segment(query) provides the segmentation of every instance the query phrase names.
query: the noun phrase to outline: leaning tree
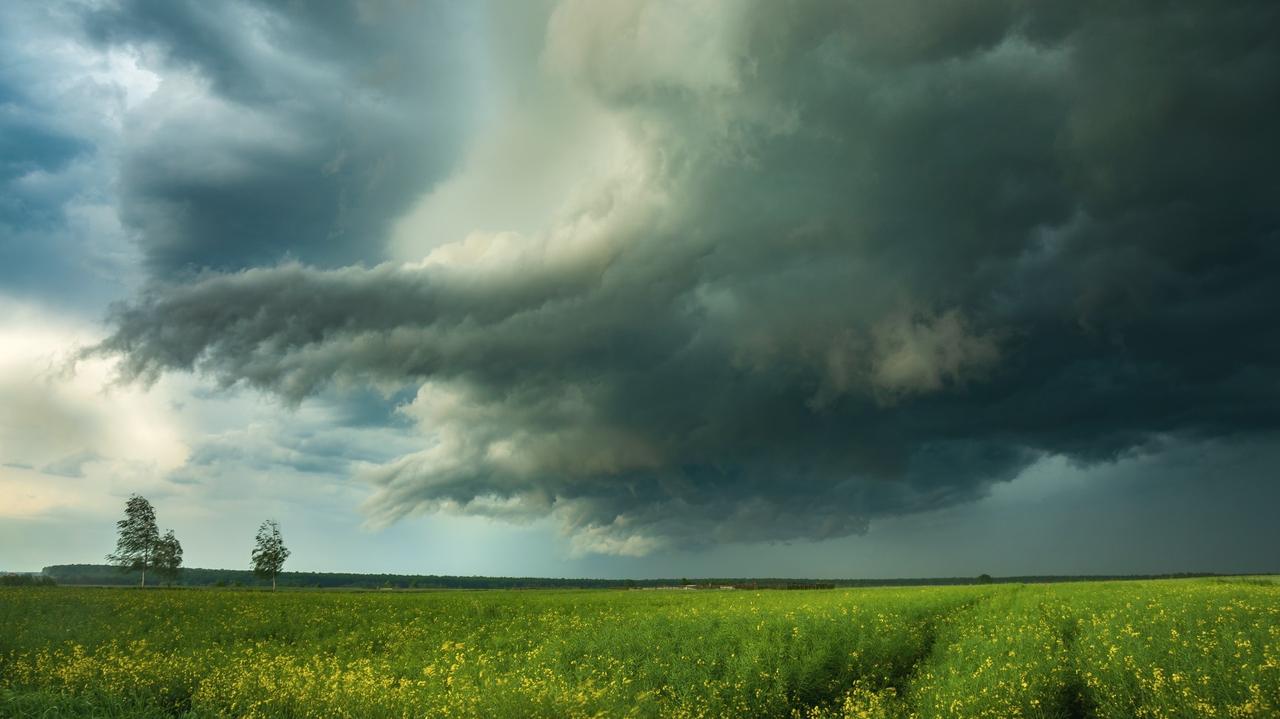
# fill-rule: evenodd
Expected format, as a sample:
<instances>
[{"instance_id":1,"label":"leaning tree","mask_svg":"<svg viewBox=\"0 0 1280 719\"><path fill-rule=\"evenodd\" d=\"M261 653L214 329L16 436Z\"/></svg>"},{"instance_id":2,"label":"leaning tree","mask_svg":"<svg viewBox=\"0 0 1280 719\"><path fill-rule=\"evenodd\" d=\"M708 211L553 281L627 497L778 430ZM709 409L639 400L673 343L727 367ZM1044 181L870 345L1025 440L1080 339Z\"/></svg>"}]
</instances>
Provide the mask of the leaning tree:
<instances>
[{"instance_id":1,"label":"leaning tree","mask_svg":"<svg viewBox=\"0 0 1280 719\"><path fill-rule=\"evenodd\" d=\"M117 522L118 532L117 546L114 553L107 555L107 560L124 571L141 571L141 586L145 587L147 569L155 566L156 556L160 541L154 509L148 500L134 493L126 502L125 518Z\"/></svg>"},{"instance_id":2,"label":"leaning tree","mask_svg":"<svg viewBox=\"0 0 1280 719\"><path fill-rule=\"evenodd\" d=\"M256 544L251 556L253 573L263 579L270 578L272 582L272 590L276 591L276 578L291 552L284 546L278 524L270 519L263 522L258 531L256 538Z\"/></svg>"}]
</instances>

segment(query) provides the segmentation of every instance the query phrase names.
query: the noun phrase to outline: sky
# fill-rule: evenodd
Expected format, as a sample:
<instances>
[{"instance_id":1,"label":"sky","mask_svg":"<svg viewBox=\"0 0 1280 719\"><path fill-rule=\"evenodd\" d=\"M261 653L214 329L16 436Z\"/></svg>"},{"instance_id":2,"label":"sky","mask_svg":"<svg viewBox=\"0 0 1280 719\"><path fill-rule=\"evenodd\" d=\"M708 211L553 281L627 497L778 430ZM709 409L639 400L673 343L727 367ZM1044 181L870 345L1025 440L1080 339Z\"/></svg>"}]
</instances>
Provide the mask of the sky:
<instances>
[{"instance_id":1,"label":"sky","mask_svg":"<svg viewBox=\"0 0 1280 719\"><path fill-rule=\"evenodd\" d=\"M1280 132L1280 7L1274 3L860 0L615 0L285 2L272 0L20 0L0 4L0 571L103 560L130 493L145 495L182 542L188 567L246 567L258 524L279 520L294 570L591 577L787 576L812 578L1280 571L1280 333Z\"/></svg>"}]
</instances>

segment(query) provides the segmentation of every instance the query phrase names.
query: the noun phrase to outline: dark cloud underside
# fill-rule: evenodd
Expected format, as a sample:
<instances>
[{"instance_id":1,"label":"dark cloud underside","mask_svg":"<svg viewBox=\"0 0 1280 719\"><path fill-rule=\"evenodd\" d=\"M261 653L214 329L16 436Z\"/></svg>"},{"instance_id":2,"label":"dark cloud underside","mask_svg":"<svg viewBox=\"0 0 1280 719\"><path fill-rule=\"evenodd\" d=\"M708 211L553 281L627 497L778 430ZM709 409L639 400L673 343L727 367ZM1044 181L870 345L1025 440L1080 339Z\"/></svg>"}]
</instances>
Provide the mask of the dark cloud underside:
<instances>
[{"instance_id":1,"label":"dark cloud underside","mask_svg":"<svg viewBox=\"0 0 1280 719\"><path fill-rule=\"evenodd\" d=\"M333 381L421 385L405 412L425 430L423 450L383 465L369 477L381 488L370 509L383 519L443 507L510 518L555 513L588 549L637 554L670 543L827 537L859 532L870 519L973 500L1048 452L1091 463L1181 438L1234 436L1275 428L1280 420L1280 341L1271 329L1280 299L1280 188L1273 169L1280 152L1273 119L1280 115L1280 9L1272 2L1242 3L846 3L744 5L720 18L714 48L667 46L656 28L684 26L680 8L563 3L550 20L543 63L569 77L624 128L639 159L546 235L474 237L417 265L325 270L289 263L174 285L160 282L115 315L114 333L100 349L122 354L130 376L194 368L298 401ZM315 262L360 256L357 242L292 218L310 205L308 185L278 180L274 161L208 202L191 186L143 176L144 162L129 177L140 207L178 197L200 208L165 236L178 250L147 245L160 266L259 242L289 249L299 233L311 236ZM350 204L377 219L407 195ZM282 202L272 221L254 220L253 202ZM260 92L224 68L228 94ZM421 189L421 175L390 184Z\"/></svg>"}]
</instances>

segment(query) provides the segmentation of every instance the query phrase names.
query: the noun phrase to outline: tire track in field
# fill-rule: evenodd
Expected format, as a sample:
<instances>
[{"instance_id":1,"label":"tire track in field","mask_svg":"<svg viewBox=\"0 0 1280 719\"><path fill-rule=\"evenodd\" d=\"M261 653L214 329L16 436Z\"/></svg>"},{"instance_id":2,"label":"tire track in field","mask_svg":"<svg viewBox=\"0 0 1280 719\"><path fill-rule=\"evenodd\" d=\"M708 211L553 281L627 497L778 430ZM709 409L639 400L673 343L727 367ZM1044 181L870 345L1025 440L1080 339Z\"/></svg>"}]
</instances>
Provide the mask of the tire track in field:
<instances>
[{"instance_id":1,"label":"tire track in field","mask_svg":"<svg viewBox=\"0 0 1280 719\"><path fill-rule=\"evenodd\" d=\"M940 664L950 648L946 643L939 647L939 641L943 630L959 623L963 615L977 615L998 596L1020 593L1026 588L1022 585L1017 585L1011 589L997 589L975 597L950 611L940 614L941 620L933 627L933 631L929 644L929 652L919 658L912 668L911 672L903 678L898 688L898 705L892 708L892 712L886 712L891 716L896 716L898 712L905 716L916 704L915 697L911 689L925 667Z\"/></svg>"},{"instance_id":2,"label":"tire track in field","mask_svg":"<svg viewBox=\"0 0 1280 719\"><path fill-rule=\"evenodd\" d=\"M882 677L872 676L861 676L856 678L853 685L834 686L805 702L800 702L792 708L792 716L813 717L842 716L839 705L846 703L851 691L859 692L884 706L890 712L888 716L897 716L898 710L906 708L907 689L918 672L938 654L937 644L942 630L954 617L974 610L979 604L990 599L994 593L972 597L926 615L920 622L923 629L923 642L919 650L907 655L894 672Z\"/></svg>"},{"instance_id":3,"label":"tire track in field","mask_svg":"<svg viewBox=\"0 0 1280 719\"><path fill-rule=\"evenodd\" d=\"M1077 664L1073 659L1079 628L1079 611L1058 599L1051 591L1018 585L988 594L947 617L947 626L934 640L941 643L947 630L952 633L951 640L935 646L929 657L920 662L907 680L898 709L903 715L922 712L924 716L963 716L974 708L972 702L959 708L925 707L929 699L936 701L939 695L955 699L957 688L969 690L966 699L977 699L978 694L992 688L991 701L1003 694L1006 709L1018 714L1067 719L1087 719L1095 715ZM984 676L970 686L928 682L935 677L921 675L927 670L955 679L957 668L961 675ZM985 711L1002 709L999 703L985 706ZM1002 636L1012 643L1001 643Z\"/></svg>"},{"instance_id":4,"label":"tire track in field","mask_svg":"<svg viewBox=\"0 0 1280 719\"><path fill-rule=\"evenodd\" d=\"M1079 664L1075 661L1076 645L1080 631L1080 618L1073 609L1060 625L1059 635L1065 648L1068 660L1067 669L1067 681L1064 687L1059 702L1065 713L1063 719L1090 719L1095 716L1095 710L1089 697L1083 677L1080 673Z\"/></svg>"},{"instance_id":5,"label":"tire track in field","mask_svg":"<svg viewBox=\"0 0 1280 719\"><path fill-rule=\"evenodd\" d=\"M926 642L907 665L909 669L879 682L863 683L860 679L843 694L834 691L823 703L800 710L792 716L813 717L868 716L890 718L913 716L966 716L966 708L926 706L929 699L937 700L939 687L925 671L942 676L959 668L963 674L978 673L984 660L1009 661L1004 653L1009 647L999 645L999 637L1010 625L1020 631L1039 625L1051 646L1027 656L1024 645L1019 661L1030 661L1029 669L1040 670L1039 681L1014 692L1014 703L1037 700L1035 705L1023 708L1031 715L1061 719L1087 719L1095 715L1078 668L1072 659L1079 630L1079 617L1075 609L1056 600L1052 593L1036 593L1022 585L997 589L926 617ZM973 687L969 699L989 687L1000 691L993 683L1003 677L1007 693L1009 675L996 675ZM988 654L966 654L963 649L974 646L975 640ZM978 634L969 634L969 627L978 627Z\"/></svg>"}]
</instances>

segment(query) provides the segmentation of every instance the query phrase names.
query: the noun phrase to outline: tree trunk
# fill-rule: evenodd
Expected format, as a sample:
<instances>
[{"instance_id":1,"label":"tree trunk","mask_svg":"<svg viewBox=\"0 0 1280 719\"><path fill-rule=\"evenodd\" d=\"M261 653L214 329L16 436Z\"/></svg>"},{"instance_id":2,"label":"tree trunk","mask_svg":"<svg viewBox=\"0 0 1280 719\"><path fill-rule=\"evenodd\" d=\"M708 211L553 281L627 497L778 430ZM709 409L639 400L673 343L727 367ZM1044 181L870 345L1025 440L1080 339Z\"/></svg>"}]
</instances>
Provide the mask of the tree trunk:
<instances>
[{"instance_id":1,"label":"tree trunk","mask_svg":"<svg viewBox=\"0 0 1280 719\"><path fill-rule=\"evenodd\" d=\"M142 570L141 581L141 587L145 589L145 586L146 568L144 566Z\"/></svg>"},{"instance_id":2,"label":"tree trunk","mask_svg":"<svg viewBox=\"0 0 1280 719\"><path fill-rule=\"evenodd\" d=\"M273 592L277 591L276 590L276 575L273 571L272 581L273 579Z\"/></svg>"}]
</instances>

